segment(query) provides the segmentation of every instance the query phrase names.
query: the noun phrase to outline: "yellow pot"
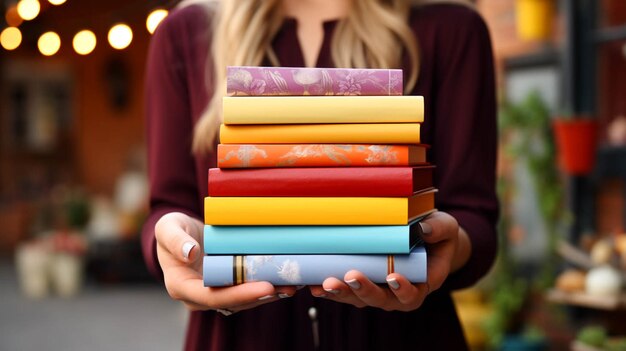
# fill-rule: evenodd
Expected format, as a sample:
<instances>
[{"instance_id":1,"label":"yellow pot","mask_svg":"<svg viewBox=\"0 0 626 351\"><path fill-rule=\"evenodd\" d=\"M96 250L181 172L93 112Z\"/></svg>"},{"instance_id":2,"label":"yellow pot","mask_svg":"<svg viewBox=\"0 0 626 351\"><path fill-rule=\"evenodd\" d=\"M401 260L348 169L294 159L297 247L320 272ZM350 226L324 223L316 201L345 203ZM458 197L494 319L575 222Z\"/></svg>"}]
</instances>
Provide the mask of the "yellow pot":
<instances>
[{"instance_id":1,"label":"yellow pot","mask_svg":"<svg viewBox=\"0 0 626 351\"><path fill-rule=\"evenodd\" d=\"M520 38L524 40L546 40L550 38L552 34L553 23L555 8L554 0L516 0L516 17L517 31Z\"/></svg>"}]
</instances>

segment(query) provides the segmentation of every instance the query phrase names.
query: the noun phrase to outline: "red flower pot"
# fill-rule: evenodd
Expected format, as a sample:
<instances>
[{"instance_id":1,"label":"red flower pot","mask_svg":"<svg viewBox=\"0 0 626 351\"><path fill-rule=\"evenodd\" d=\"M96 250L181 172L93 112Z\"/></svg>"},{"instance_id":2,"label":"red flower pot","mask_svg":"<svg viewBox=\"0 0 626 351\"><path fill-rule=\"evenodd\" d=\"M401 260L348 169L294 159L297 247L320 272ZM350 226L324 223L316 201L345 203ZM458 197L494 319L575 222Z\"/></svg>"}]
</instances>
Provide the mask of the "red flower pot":
<instances>
[{"instance_id":1,"label":"red flower pot","mask_svg":"<svg viewBox=\"0 0 626 351\"><path fill-rule=\"evenodd\" d=\"M586 119L576 119L570 120L556 119L553 124L555 136L557 155L560 168L565 172L571 175L584 175L589 173L593 168L595 160L597 136L597 126L594 120Z\"/></svg>"}]
</instances>

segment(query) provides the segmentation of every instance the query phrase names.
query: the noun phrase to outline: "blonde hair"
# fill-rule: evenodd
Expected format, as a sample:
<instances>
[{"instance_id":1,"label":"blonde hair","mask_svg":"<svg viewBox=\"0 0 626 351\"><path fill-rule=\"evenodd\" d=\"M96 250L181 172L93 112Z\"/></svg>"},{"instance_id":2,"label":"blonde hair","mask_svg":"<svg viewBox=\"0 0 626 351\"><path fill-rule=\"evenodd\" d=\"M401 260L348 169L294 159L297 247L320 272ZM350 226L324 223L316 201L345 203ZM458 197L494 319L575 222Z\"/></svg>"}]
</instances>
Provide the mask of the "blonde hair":
<instances>
[{"instance_id":1,"label":"blonde hair","mask_svg":"<svg viewBox=\"0 0 626 351\"><path fill-rule=\"evenodd\" d=\"M195 127L192 148L195 153L207 152L212 149L221 123L222 98L226 90L226 66L259 66L266 57L273 66L280 66L279 61L271 46L271 42L281 27L284 17L281 11L280 0L224 0L203 2L210 5L210 11L214 14L211 51L212 67L207 67L208 84L213 88L209 105ZM405 91L410 91L416 83L419 70L419 57L417 40L408 24L411 4L410 0L354 0L348 17L339 22L334 32L331 44L333 61L336 67L377 68L399 68L402 64L403 48L408 55L411 65L405 85ZM192 4L201 2L196 0L191 0Z\"/></svg>"}]
</instances>

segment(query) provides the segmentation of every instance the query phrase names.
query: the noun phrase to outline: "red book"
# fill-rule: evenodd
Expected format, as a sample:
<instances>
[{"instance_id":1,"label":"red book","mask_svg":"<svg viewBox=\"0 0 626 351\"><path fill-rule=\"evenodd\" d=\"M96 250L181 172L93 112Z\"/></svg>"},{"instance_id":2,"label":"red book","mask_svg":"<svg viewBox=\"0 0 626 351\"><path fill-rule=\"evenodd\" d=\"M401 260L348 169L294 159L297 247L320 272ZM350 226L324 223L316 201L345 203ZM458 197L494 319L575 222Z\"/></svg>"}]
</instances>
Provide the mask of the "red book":
<instances>
[{"instance_id":1,"label":"red book","mask_svg":"<svg viewBox=\"0 0 626 351\"><path fill-rule=\"evenodd\" d=\"M209 170L208 183L208 195L212 197L268 197L409 197L416 193L433 187L433 172L434 166L423 166L421 167L349 167L315 168L276 168L254 169L225 169L213 168Z\"/></svg>"}]
</instances>

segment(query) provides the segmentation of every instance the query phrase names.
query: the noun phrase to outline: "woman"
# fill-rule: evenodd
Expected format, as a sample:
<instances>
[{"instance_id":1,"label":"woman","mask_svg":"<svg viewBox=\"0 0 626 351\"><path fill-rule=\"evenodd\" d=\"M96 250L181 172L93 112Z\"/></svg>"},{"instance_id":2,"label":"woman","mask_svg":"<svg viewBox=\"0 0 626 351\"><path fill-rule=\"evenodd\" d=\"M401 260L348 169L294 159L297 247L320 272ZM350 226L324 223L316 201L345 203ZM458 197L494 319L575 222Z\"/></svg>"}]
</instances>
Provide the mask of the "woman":
<instances>
[{"instance_id":1,"label":"woman","mask_svg":"<svg viewBox=\"0 0 626 351\"><path fill-rule=\"evenodd\" d=\"M186 350L358 350L377 349L462 350L467 348L449 293L453 289L469 286L486 273L495 255L496 242L495 225L498 207L494 189L496 144L494 74L488 30L479 15L469 7L451 4L413 6L406 0L248 0L208 1L179 7L159 27L153 39L147 67L147 126L151 187L151 213L143 232L144 257L153 274L163 278L169 294L192 310L187 335ZM428 283L412 285L398 273L387 277L388 286L374 285L361 272L349 271L343 280L329 278L321 285L298 290L294 287L275 287L265 281L224 288L203 288L201 279L202 205L207 192L207 169L215 166L215 143L226 65L274 65L289 66L403 68L405 72L405 93L425 96L426 120L422 129L422 139L432 146L428 159L436 165L437 212L423 222L424 239L429 249Z\"/></svg>"}]
</instances>

